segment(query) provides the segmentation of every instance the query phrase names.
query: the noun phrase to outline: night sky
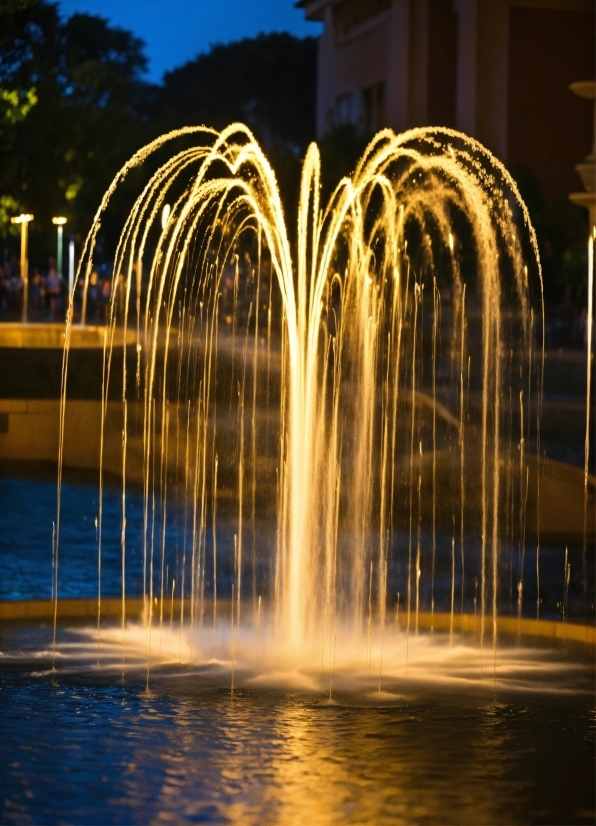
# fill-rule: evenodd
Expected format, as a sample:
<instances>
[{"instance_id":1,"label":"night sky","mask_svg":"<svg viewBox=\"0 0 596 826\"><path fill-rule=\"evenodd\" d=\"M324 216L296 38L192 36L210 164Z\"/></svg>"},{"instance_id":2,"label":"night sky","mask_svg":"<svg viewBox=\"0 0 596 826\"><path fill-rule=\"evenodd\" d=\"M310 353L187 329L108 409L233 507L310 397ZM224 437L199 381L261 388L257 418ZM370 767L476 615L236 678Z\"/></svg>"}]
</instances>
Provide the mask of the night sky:
<instances>
[{"instance_id":1,"label":"night sky","mask_svg":"<svg viewBox=\"0 0 596 826\"><path fill-rule=\"evenodd\" d=\"M295 8L295 0L59 0L59 9L64 18L76 12L84 12L108 18L111 24L131 31L147 43L145 53L149 60L148 80L159 82L164 73L194 58L197 54L208 50L211 44L227 42L256 35L260 32L289 31L297 36L318 35L321 29L320 24L305 22L303 11Z\"/></svg>"}]
</instances>

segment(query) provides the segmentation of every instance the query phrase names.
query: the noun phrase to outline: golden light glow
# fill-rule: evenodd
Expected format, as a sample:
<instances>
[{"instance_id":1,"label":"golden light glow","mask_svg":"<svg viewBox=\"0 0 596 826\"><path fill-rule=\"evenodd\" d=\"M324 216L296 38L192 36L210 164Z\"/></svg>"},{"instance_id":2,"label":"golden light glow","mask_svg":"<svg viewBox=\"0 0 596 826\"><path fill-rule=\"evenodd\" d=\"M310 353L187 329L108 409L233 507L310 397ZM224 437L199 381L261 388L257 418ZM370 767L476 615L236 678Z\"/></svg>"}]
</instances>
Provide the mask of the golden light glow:
<instances>
[{"instance_id":1,"label":"golden light glow","mask_svg":"<svg viewBox=\"0 0 596 826\"><path fill-rule=\"evenodd\" d=\"M67 223L67 218L65 217L53 217L51 222L55 225L63 225Z\"/></svg>"},{"instance_id":2,"label":"golden light glow","mask_svg":"<svg viewBox=\"0 0 596 826\"><path fill-rule=\"evenodd\" d=\"M178 461L190 528L184 618L194 626L216 584L217 549L206 536L217 536L218 465L231 480L225 494L234 502L232 578L225 604L232 664L242 655L243 623L252 623L250 593L257 593L257 497L266 489L275 522L271 569L271 605L264 608L288 658L311 659L332 675L338 652L349 648L351 632L380 686L386 618L393 610L392 553L401 553L402 613L417 630L423 590L430 591L439 518L445 500L450 536L456 513L459 545L452 544L452 609L460 588L463 613L465 539L477 536L480 639L488 616L496 639L498 564L504 504L502 470L507 454L500 428L503 398L517 398L534 368L529 279L510 202L516 200L537 263L536 239L517 187L501 163L475 140L447 128L420 128L398 135L385 129L372 140L352 175L341 180L325 206L320 204L321 164L317 145L309 146L302 170L295 246L286 222L276 175L248 127L235 123L219 133L199 127L173 132L145 147L124 166L105 195L78 263L87 295L97 235L111 196L126 173L168 142L185 135L196 143L177 152L153 174L128 215L113 261L118 287L112 290L106 339L109 359L123 327L135 326L138 344L137 386L141 388L137 451L143 457L145 526L158 499L165 503L170 492L157 470ZM161 553L159 588L148 573L145 580L148 627L164 623L165 547L147 536L143 547L144 571L154 570L153 554ZM465 432L470 357L477 372L479 454L475 471L474 508L467 505L469 445ZM459 264L452 223L455 212L469 223L474 260L474 286L468 289ZM450 324L442 325L436 273L445 237L449 242ZM277 368L274 448L264 458L259 454L272 397L266 395L273 362ZM436 376L451 376L461 416L443 416L438 395ZM222 361L227 355L232 396L220 404ZM506 255L514 289L504 290L497 261ZM468 306L479 320L478 340L468 340ZM441 449L437 438L442 422L458 429ZM129 431L122 426L122 474L125 478ZM398 525L410 532L397 550L391 547ZM512 326L507 318L512 294L521 324ZM432 342L433 363L421 370L427 341ZM503 368L505 340L518 363ZM127 416L127 363L124 358L122 399ZM178 403L165 392L170 380L178 382ZM123 583L127 526L122 519Z\"/></svg>"},{"instance_id":3,"label":"golden light glow","mask_svg":"<svg viewBox=\"0 0 596 826\"><path fill-rule=\"evenodd\" d=\"M11 223L20 224L27 223L33 220L34 216L31 214L22 214L11 218Z\"/></svg>"}]
</instances>

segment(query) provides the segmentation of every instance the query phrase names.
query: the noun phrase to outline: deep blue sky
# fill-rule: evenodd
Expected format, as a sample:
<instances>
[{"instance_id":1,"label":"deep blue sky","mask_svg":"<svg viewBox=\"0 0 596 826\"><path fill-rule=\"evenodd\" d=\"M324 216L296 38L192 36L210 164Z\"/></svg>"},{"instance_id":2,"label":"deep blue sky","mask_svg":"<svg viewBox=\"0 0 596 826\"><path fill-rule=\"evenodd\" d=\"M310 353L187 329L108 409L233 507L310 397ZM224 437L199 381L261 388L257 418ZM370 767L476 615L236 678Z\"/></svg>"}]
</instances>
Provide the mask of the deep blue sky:
<instances>
[{"instance_id":1,"label":"deep blue sky","mask_svg":"<svg viewBox=\"0 0 596 826\"><path fill-rule=\"evenodd\" d=\"M148 79L159 83L164 72L182 64L208 49L211 44L221 42L225 43L245 37L251 37L261 32L288 31L298 36L317 35L321 32L319 24L305 22L303 11L294 8L295 0L59 0L60 13L65 18L76 12L84 12L108 18L112 24L129 30L145 41L149 67Z\"/></svg>"}]
</instances>

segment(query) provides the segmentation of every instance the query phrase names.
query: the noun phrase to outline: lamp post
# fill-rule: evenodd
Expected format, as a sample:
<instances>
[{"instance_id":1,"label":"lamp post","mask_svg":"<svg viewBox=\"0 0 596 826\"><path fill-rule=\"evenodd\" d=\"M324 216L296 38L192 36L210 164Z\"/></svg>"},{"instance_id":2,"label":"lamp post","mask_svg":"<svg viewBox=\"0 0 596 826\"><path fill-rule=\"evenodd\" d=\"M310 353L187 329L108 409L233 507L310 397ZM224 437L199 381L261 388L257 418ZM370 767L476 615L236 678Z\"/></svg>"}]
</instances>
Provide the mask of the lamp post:
<instances>
[{"instance_id":1,"label":"lamp post","mask_svg":"<svg viewBox=\"0 0 596 826\"><path fill-rule=\"evenodd\" d=\"M576 165L576 169L581 179L585 191L572 193L569 197L571 201L577 205L588 209L589 215L589 235L592 239L593 229L596 224L596 107L596 80L575 82L570 85L570 90L579 97L593 101L594 125L592 149L583 162Z\"/></svg>"},{"instance_id":2,"label":"lamp post","mask_svg":"<svg viewBox=\"0 0 596 826\"><path fill-rule=\"evenodd\" d=\"M68 287L69 301L72 294L74 281L75 259L75 246L74 235L71 235L69 242L69 259L68 282Z\"/></svg>"},{"instance_id":3,"label":"lamp post","mask_svg":"<svg viewBox=\"0 0 596 826\"><path fill-rule=\"evenodd\" d=\"M32 220L34 216L30 214L23 214L11 218L11 223L17 224L21 224L21 254L20 265L21 277L23 281L23 322L27 321L28 280L28 259L27 255L28 233L28 223Z\"/></svg>"},{"instance_id":4,"label":"lamp post","mask_svg":"<svg viewBox=\"0 0 596 826\"><path fill-rule=\"evenodd\" d=\"M61 280L63 275L62 270L63 244L63 226L68 220L64 217L52 217L52 223L57 226L57 275Z\"/></svg>"}]
</instances>

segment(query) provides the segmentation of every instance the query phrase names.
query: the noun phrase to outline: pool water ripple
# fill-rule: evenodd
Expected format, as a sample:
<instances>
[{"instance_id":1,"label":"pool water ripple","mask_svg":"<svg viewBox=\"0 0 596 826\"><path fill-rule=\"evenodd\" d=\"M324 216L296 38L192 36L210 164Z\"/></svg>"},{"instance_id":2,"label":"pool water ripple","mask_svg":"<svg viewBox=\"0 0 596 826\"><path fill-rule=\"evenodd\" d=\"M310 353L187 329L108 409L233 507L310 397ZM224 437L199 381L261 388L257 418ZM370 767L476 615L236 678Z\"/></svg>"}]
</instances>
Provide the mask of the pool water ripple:
<instances>
[{"instance_id":1,"label":"pool water ripple","mask_svg":"<svg viewBox=\"0 0 596 826\"><path fill-rule=\"evenodd\" d=\"M61 822L110 823L145 822L269 824L278 823L555 823L590 822L594 815L594 736L589 727L591 704L585 697L571 698L563 707L552 697L460 698L434 691L413 693L384 706L359 695L343 695L335 705L314 701L308 693L275 690L239 691L200 687L193 681L164 682L148 689L136 678L115 685L64 676L32 677L15 667L0 670L0 709L3 723L0 744L0 779L2 823Z\"/></svg>"}]
</instances>

